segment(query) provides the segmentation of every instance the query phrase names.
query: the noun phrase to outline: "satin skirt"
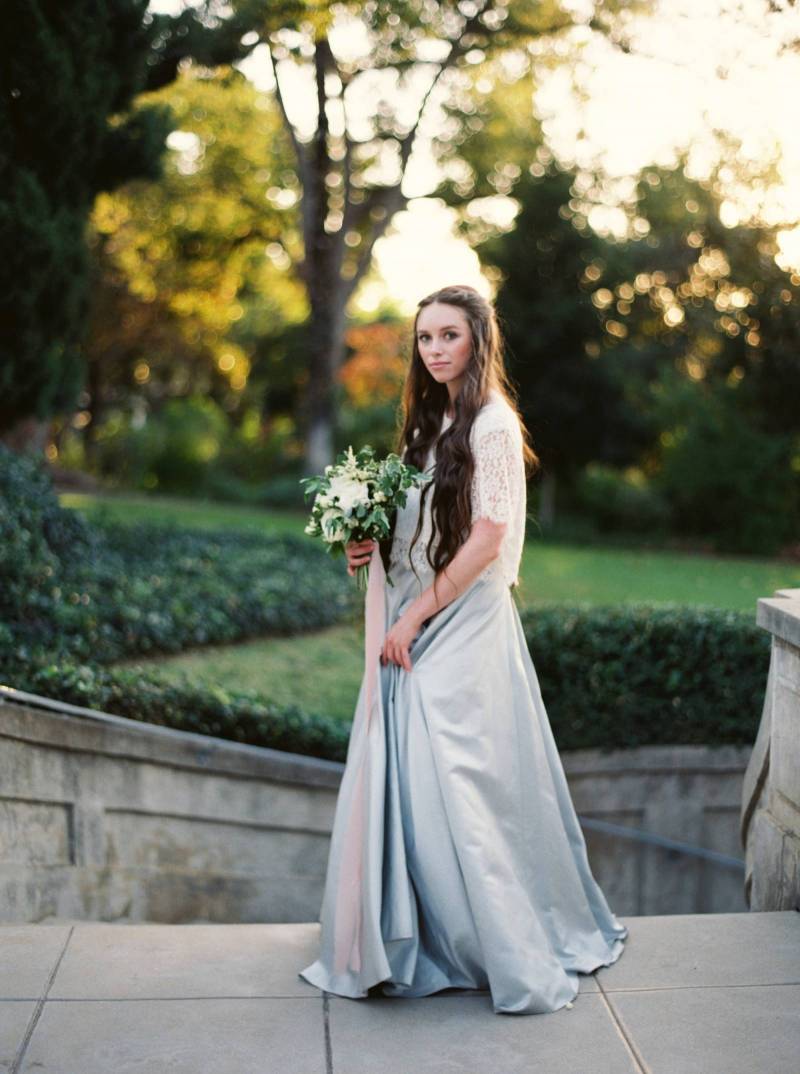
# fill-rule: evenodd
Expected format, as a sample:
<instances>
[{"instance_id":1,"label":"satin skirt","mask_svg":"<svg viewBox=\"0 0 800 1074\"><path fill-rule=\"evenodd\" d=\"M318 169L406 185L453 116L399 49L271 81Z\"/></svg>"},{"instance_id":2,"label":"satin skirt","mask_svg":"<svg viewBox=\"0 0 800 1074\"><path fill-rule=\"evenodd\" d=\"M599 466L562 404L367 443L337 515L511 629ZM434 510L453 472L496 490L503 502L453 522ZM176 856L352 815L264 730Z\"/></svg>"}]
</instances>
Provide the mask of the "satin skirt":
<instances>
[{"instance_id":1,"label":"satin skirt","mask_svg":"<svg viewBox=\"0 0 800 1074\"><path fill-rule=\"evenodd\" d=\"M362 682L334 819L322 905L320 957L298 974L309 983L342 997L365 998L369 988L390 997L421 997L449 988L489 990L495 1013L535 1014L557 1011L578 995L578 975L617 961L629 931L613 914L589 867L584 837L573 806L515 601L497 563L424 626L410 645L411 672L391 663L380 667L378 696L369 721L364 718L365 686ZM385 586L384 611L387 631L433 577L402 566L391 569L392 585ZM360 946L346 966L334 957L345 889L358 883ZM356 874L345 848L348 828L357 822L362 854Z\"/></svg>"}]
</instances>

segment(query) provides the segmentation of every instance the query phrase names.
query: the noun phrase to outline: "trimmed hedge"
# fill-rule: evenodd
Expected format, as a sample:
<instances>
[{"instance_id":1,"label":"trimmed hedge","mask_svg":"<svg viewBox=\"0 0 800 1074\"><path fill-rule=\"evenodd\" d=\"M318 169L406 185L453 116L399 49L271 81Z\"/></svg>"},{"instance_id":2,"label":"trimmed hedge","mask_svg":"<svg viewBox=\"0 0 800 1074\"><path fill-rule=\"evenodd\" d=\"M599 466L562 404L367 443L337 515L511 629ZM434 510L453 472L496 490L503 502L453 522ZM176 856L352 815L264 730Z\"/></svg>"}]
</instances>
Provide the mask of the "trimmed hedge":
<instances>
[{"instance_id":1,"label":"trimmed hedge","mask_svg":"<svg viewBox=\"0 0 800 1074\"><path fill-rule=\"evenodd\" d=\"M756 737L764 701L770 656L770 637L747 613L702 607L651 605L594 606L547 603L521 612L522 623L554 734L561 749L598 747L607 748L665 744L750 745Z\"/></svg>"},{"instance_id":2,"label":"trimmed hedge","mask_svg":"<svg viewBox=\"0 0 800 1074\"><path fill-rule=\"evenodd\" d=\"M0 666L0 681L21 690L140 721L244 743L338 761L346 760L350 726L332 717L306 713L296 706L278 706L251 692L168 684L155 676L85 665L31 663L12 670Z\"/></svg>"},{"instance_id":3,"label":"trimmed hedge","mask_svg":"<svg viewBox=\"0 0 800 1074\"><path fill-rule=\"evenodd\" d=\"M325 627L357 611L362 599L351 580L324 552L301 537L184 530L162 524L89 524L79 515L60 507L41 463L0 450L0 679L17 688L147 722L334 760L345 760L350 727L328 716L307 714L295 706L276 706L254 693L168 684L153 676L96 666L129 656L177 651L211 642L228 642L269 633L289 633ZM604 607L550 603L522 611L523 628L559 748L621 748L655 744L751 744L756 735L766 687L770 640L749 614L705 608L636 605Z\"/></svg>"},{"instance_id":4,"label":"trimmed hedge","mask_svg":"<svg viewBox=\"0 0 800 1074\"><path fill-rule=\"evenodd\" d=\"M222 643L274 633L294 633L333 625L354 612L360 600L356 588L340 567L302 535L263 535L253 532L190 530L163 523L89 523L79 514L61 507L40 461L0 449L0 643L16 645L22 660L39 651L71 661L109 662L129 656L176 652L209 643Z\"/></svg>"},{"instance_id":5,"label":"trimmed hedge","mask_svg":"<svg viewBox=\"0 0 800 1074\"><path fill-rule=\"evenodd\" d=\"M769 662L769 636L743 613L697 608L552 606L525 610L521 619L558 749L599 748L607 750L645 745L749 745L754 741L762 708ZM3 681L25 690L147 722L337 761L345 761L350 726L329 716L305 713L295 706L277 706L254 693L168 684L152 675L86 666L39 663L2 668Z\"/></svg>"}]
</instances>

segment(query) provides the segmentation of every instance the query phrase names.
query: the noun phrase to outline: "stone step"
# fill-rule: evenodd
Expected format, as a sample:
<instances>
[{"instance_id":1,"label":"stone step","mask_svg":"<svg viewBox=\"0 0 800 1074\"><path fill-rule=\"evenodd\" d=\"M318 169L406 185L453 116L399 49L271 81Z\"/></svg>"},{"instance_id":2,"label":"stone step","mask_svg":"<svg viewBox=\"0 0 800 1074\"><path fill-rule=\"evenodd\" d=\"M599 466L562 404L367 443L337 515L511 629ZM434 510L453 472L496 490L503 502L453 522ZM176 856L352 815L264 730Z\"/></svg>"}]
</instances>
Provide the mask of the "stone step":
<instances>
[{"instance_id":1,"label":"stone step","mask_svg":"<svg viewBox=\"0 0 800 1074\"><path fill-rule=\"evenodd\" d=\"M489 994L449 991L421 999L376 997L356 1001L320 992L297 975L317 954L319 924L155 924L71 923L0 926L0 1071L58 1074L273 1074L439 1074L462 1071L466 1074L629 1074L798 1074L800 1063L800 912L768 912L621 918L631 931L624 952L615 964L582 977L574 1005L548 1015L497 1016Z\"/></svg>"}]
</instances>

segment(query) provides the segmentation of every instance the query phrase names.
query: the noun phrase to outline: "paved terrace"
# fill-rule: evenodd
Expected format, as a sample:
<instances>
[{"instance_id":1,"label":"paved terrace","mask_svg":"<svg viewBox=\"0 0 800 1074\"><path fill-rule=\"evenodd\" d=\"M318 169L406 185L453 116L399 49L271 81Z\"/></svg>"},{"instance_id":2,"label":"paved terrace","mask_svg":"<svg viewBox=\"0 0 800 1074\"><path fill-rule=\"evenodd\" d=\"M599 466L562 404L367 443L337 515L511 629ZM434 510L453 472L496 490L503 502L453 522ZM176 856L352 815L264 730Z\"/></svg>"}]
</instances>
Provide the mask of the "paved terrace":
<instances>
[{"instance_id":1,"label":"paved terrace","mask_svg":"<svg viewBox=\"0 0 800 1074\"><path fill-rule=\"evenodd\" d=\"M74 923L0 927L0 1071L49 1074L455 1074L797 1074L800 1069L800 912L785 911L735 914L679 915L623 918L631 933L618 963L583 977L573 1007L538 1016L495 1015L488 993L448 991L423 999L408 1000L380 997L352 1000L321 993L296 975L316 954L319 924L146 924Z\"/></svg>"}]
</instances>

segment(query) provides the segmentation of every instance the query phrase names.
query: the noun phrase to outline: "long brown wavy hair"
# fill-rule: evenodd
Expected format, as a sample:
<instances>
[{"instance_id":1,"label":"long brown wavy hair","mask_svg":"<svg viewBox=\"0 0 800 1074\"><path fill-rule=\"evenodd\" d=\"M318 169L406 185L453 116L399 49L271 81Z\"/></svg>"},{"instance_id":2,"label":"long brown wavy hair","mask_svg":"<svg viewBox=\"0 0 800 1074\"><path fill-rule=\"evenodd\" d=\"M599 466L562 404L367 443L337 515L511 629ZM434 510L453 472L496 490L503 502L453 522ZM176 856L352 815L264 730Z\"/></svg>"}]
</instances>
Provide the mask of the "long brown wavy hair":
<instances>
[{"instance_id":1,"label":"long brown wavy hair","mask_svg":"<svg viewBox=\"0 0 800 1074\"><path fill-rule=\"evenodd\" d=\"M475 466L470 444L470 432L476 415L489 398L492 389L500 393L517 416L522 434L524 463L527 479L539 468L539 461L519 412L516 394L505 370L501 332L495 307L470 285L452 285L436 290L419 301L412 329L411 356L403 391L401 425L396 451L409 464L423 470L429 449L437 442L434 479L422 488L419 517L412 542L412 548L420 536L426 497L431 493L432 534L426 548L426 559L436 573L446 568L468 536L471 526L471 487ZM448 385L436 381L425 366L418 348L417 323L421 310L433 303L449 304L463 310L470 328L472 347L463 384L454 402L454 416L451 424L438 436L449 401ZM393 534L380 543L380 552L388 569ZM431 548L438 535L439 541L431 558Z\"/></svg>"}]
</instances>

